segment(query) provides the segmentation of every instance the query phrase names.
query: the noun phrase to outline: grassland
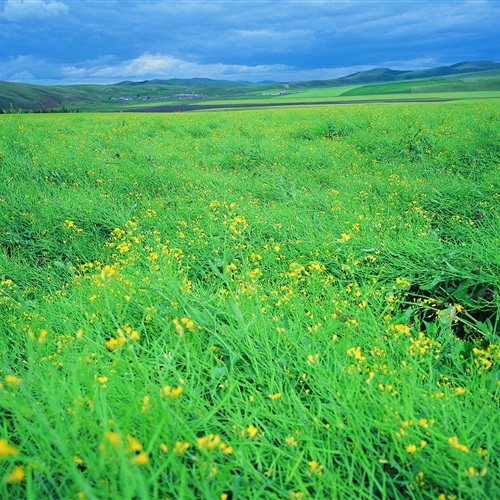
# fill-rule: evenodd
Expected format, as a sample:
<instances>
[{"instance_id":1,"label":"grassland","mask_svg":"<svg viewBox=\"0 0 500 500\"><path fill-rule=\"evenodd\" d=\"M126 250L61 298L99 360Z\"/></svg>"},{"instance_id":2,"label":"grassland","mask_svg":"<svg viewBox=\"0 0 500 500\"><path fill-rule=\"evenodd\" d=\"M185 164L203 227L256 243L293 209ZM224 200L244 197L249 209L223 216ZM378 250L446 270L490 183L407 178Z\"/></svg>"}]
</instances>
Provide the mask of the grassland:
<instances>
[{"instance_id":1,"label":"grassland","mask_svg":"<svg viewBox=\"0 0 500 500\"><path fill-rule=\"evenodd\" d=\"M0 498L123 499L147 498L270 499L349 498L492 499L500 492L499 369L500 102L473 102L343 106L169 114L0 115L0 494Z\"/></svg>"},{"instance_id":2,"label":"grassland","mask_svg":"<svg viewBox=\"0 0 500 500\"><path fill-rule=\"evenodd\" d=\"M500 76L496 76L476 78L472 77L452 80L446 79L426 79L414 81L397 82L369 85L357 86L348 90L340 95L347 97L348 96L375 95L394 94L437 93L444 92L448 93L463 92L472 92L493 91L498 92L500 85Z\"/></svg>"},{"instance_id":3,"label":"grassland","mask_svg":"<svg viewBox=\"0 0 500 500\"><path fill-rule=\"evenodd\" d=\"M104 85L67 85L45 86L0 81L0 112L93 111L122 111L164 106L177 107L181 105L187 110L202 103L210 105L223 103L231 106L251 103L258 104L281 103L286 102L291 104L336 101L373 100L374 96L386 100L405 100L435 99L440 95L445 95L447 99L468 99L486 95L499 98L500 94L500 64L488 61L475 61L417 71L397 71L385 68L378 68L353 74L339 79L295 82L264 82L258 83L217 80L203 78L156 80L138 82L130 81Z\"/></svg>"}]
</instances>

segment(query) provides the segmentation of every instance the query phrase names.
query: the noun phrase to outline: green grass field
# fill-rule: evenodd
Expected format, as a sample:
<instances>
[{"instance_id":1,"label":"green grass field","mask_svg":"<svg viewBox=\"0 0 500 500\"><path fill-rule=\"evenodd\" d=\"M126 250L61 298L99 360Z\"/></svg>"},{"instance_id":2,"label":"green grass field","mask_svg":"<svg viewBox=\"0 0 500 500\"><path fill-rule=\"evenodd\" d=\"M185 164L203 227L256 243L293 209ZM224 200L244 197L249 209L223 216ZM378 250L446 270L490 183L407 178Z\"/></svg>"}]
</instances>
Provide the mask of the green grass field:
<instances>
[{"instance_id":1,"label":"green grass field","mask_svg":"<svg viewBox=\"0 0 500 500\"><path fill-rule=\"evenodd\" d=\"M179 106L225 104L232 106L246 104L302 103L379 100L407 100L414 101L434 99L453 99L498 98L500 94L500 69L486 69L496 67L496 63L486 62L460 64L462 69L470 69L471 64L478 71L443 75L443 67L412 72L413 78L399 81L386 81L391 78L390 71L382 68L358 73L341 79L282 83L248 83L199 79L154 80L142 82L126 82L104 85L70 85L46 86L0 81L0 113L31 112L65 112L72 111L101 112L123 111L162 106ZM180 98L182 94L194 94L193 98Z\"/></svg>"},{"instance_id":2,"label":"green grass field","mask_svg":"<svg viewBox=\"0 0 500 500\"><path fill-rule=\"evenodd\" d=\"M500 103L495 101L343 106L167 114L0 115L0 498L102 499L177 498L237 499L493 499L500 490L500 434L497 421L500 390L499 296L500 276Z\"/></svg>"},{"instance_id":3,"label":"green grass field","mask_svg":"<svg viewBox=\"0 0 500 500\"><path fill-rule=\"evenodd\" d=\"M493 76L488 78L467 78L452 80L439 79L409 80L408 81L356 86L346 90L341 95L345 97L352 96L395 94L422 94L447 93L452 97L456 93L473 92L495 92L499 93L500 83L500 76Z\"/></svg>"},{"instance_id":4,"label":"green grass field","mask_svg":"<svg viewBox=\"0 0 500 500\"><path fill-rule=\"evenodd\" d=\"M500 92L494 92L460 92L450 93L444 92L428 94L418 94L406 95L398 94L355 96L338 96L310 97L304 98L297 94L293 96L289 95L283 98L271 97L265 100L250 97L243 99L239 98L231 99L208 99L201 102L191 102L175 103L168 101L142 105L132 104L122 110L135 112L159 107L167 111L170 106L174 111L176 106L183 105L183 111L191 111L189 106L207 106L209 111L214 112L209 107L214 105L231 111L244 110L246 106L275 108L277 104L284 107L295 108L313 106L324 106L329 103L334 106L339 104L346 105L358 104L364 106L380 105L404 103L419 103L455 101L471 101L494 100L500 98Z\"/></svg>"}]
</instances>

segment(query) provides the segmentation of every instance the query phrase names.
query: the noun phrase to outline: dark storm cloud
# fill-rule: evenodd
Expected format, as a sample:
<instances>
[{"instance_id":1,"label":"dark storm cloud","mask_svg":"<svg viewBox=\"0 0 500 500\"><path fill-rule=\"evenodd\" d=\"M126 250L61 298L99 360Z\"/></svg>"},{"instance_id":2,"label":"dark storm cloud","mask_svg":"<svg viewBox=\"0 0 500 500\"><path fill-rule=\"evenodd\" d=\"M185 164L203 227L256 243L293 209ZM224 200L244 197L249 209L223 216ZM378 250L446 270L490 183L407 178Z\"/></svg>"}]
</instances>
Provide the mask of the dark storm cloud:
<instances>
[{"instance_id":1,"label":"dark storm cloud","mask_svg":"<svg viewBox=\"0 0 500 500\"><path fill-rule=\"evenodd\" d=\"M294 80L299 79L332 78L376 66L416 69L466 60L490 59L499 60L500 37L498 28L500 17L500 3L495 1L413 1L383 2L375 0L349 1L185 1L122 1L8 0L0 3L0 79L36 82L115 82L120 80L204 76L219 78Z\"/></svg>"}]
</instances>

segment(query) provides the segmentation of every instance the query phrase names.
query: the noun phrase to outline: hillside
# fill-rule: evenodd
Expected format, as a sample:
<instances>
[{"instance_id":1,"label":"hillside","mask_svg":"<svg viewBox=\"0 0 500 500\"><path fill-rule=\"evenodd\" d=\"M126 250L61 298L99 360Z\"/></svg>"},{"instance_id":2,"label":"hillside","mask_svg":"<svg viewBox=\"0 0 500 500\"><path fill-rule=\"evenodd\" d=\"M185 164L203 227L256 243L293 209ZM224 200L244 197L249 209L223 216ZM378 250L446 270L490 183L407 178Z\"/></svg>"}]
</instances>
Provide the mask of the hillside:
<instances>
[{"instance_id":1,"label":"hillside","mask_svg":"<svg viewBox=\"0 0 500 500\"><path fill-rule=\"evenodd\" d=\"M186 79L156 80L136 82L126 81L108 85L83 85L47 86L12 82L0 81L0 110L21 110L39 111L59 109L64 107L70 110L89 110L118 109L126 107L131 104L137 107L138 103L145 103L157 101L202 100L208 98L220 98L240 96L260 92L275 88L277 84L271 82L259 83L194 78Z\"/></svg>"},{"instance_id":2,"label":"hillside","mask_svg":"<svg viewBox=\"0 0 500 500\"><path fill-rule=\"evenodd\" d=\"M393 94L437 93L448 92L467 92L490 91L500 91L500 70L498 75L486 77L479 79L458 79L448 80L442 79L414 80L366 85L352 88L340 95L345 97L352 96L384 95Z\"/></svg>"},{"instance_id":3,"label":"hillside","mask_svg":"<svg viewBox=\"0 0 500 500\"><path fill-rule=\"evenodd\" d=\"M362 72L355 73L338 79L345 84L362 83L377 83L381 82L423 79L465 74L474 72L478 72L494 70L500 70L500 63L488 61L478 61L476 62L465 62L459 63L449 66L442 66L423 70L397 71L386 68L378 68Z\"/></svg>"},{"instance_id":4,"label":"hillside","mask_svg":"<svg viewBox=\"0 0 500 500\"><path fill-rule=\"evenodd\" d=\"M173 78L175 79L159 80L159 79L136 82L132 81L124 81L115 85L128 86L141 86L149 84L152 85L167 85L171 86L192 87L194 86L199 87L238 87L253 86L257 84L246 81L215 80L207 78L195 78L187 79ZM273 84L276 82L265 82Z\"/></svg>"},{"instance_id":5,"label":"hillside","mask_svg":"<svg viewBox=\"0 0 500 500\"><path fill-rule=\"evenodd\" d=\"M374 68L366 71L358 72L333 80L315 80L291 83L290 87L298 89L306 88L329 87L335 87L345 85L373 84L421 79L455 77L475 73L480 73L486 75L490 72L498 72L500 69L500 63L488 61L477 61L475 62L465 62L459 63L449 66L443 66L422 70L403 71L386 68Z\"/></svg>"},{"instance_id":6,"label":"hillside","mask_svg":"<svg viewBox=\"0 0 500 500\"><path fill-rule=\"evenodd\" d=\"M354 96L440 92L500 91L500 63L488 61L477 61L460 63L423 70L405 71L386 68L377 68L330 80L314 80L288 83L215 80L204 78L127 81L106 85L68 85L48 86L0 81L0 113L19 110L37 112L60 110L116 111L145 106L157 103L174 104L196 102L207 100L244 99L257 99L265 102L277 96L284 103L290 94L295 98L305 91L313 89L346 88L346 92L336 91L337 96Z\"/></svg>"}]
</instances>

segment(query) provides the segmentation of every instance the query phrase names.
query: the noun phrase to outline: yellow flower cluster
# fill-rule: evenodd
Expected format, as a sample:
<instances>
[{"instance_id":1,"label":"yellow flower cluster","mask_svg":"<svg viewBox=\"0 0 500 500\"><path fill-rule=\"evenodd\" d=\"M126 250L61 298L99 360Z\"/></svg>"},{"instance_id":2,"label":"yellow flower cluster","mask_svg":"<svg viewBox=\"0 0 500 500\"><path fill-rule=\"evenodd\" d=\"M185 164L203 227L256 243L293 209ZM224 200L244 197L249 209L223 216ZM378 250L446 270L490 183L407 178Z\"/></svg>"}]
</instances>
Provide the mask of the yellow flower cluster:
<instances>
[{"instance_id":1,"label":"yellow flower cluster","mask_svg":"<svg viewBox=\"0 0 500 500\"><path fill-rule=\"evenodd\" d=\"M173 399L179 397L183 391L183 387L181 386L175 387L177 388L171 388L173 387L167 385L162 388L161 392L161 396L165 396Z\"/></svg>"},{"instance_id":2,"label":"yellow flower cluster","mask_svg":"<svg viewBox=\"0 0 500 500\"><path fill-rule=\"evenodd\" d=\"M80 233L84 230L83 229L76 226L76 225L73 221L69 220L65 220L63 223L63 227L66 229L76 231L74 232Z\"/></svg>"},{"instance_id":3,"label":"yellow flower cluster","mask_svg":"<svg viewBox=\"0 0 500 500\"><path fill-rule=\"evenodd\" d=\"M181 336L184 334L185 330L186 329L191 331L195 330L196 326L194 321L188 318L184 317L179 320L179 318L174 318L173 321L174 327L177 333Z\"/></svg>"},{"instance_id":4,"label":"yellow flower cluster","mask_svg":"<svg viewBox=\"0 0 500 500\"><path fill-rule=\"evenodd\" d=\"M11 472L4 477L4 482L9 483L14 483L23 481L25 479L26 475L25 471L23 467L19 465L15 465ZM8 443L8 441L4 439L0 439L0 460L4 460L17 455L19 453L17 448Z\"/></svg>"},{"instance_id":5,"label":"yellow flower cluster","mask_svg":"<svg viewBox=\"0 0 500 500\"><path fill-rule=\"evenodd\" d=\"M454 448L466 453L470 452L469 451L469 448L466 446L460 443L459 444L458 438L457 436L453 436L448 439L448 443Z\"/></svg>"},{"instance_id":6,"label":"yellow flower cluster","mask_svg":"<svg viewBox=\"0 0 500 500\"><path fill-rule=\"evenodd\" d=\"M139 333L135 330L129 325L126 325L122 328L118 328L116 331L117 336L108 340L105 344L107 348L113 351L117 350L129 341L138 340L140 339Z\"/></svg>"},{"instance_id":7,"label":"yellow flower cluster","mask_svg":"<svg viewBox=\"0 0 500 500\"><path fill-rule=\"evenodd\" d=\"M205 450L210 451L214 449L218 449L225 455L231 455L234 451L233 447L230 446L223 442L218 434L210 434L208 435L197 438L197 445L199 450L201 451Z\"/></svg>"},{"instance_id":8,"label":"yellow flower cluster","mask_svg":"<svg viewBox=\"0 0 500 500\"><path fill-rule=\"evenodd\" d=\"M129 459L129 464L144 465L149 462L149 457L147 453L143 451L143 446L136 438L129 434L126 435L124 440L120 433L109 431L104 434L105 443L101 443L99 447L102 453L106 452L105 442L111 445L112 449L116 451L122 451L126 454L134 454Z\"/></svg>"}]
</instances>

